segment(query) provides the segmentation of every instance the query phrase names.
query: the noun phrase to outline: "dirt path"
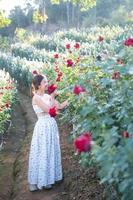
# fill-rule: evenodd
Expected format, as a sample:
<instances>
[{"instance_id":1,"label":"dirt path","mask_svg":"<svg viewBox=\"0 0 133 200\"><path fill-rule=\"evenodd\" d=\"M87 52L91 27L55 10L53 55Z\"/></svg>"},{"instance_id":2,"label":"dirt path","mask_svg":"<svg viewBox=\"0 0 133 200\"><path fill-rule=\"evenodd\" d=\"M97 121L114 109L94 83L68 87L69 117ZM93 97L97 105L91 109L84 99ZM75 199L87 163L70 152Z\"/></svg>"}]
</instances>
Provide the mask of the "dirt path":
<instances>
[{"instance_id":1,"label":"dirt path","mask_svg":"<svg viewBox=\"0 0 133 200\"><path fill-rule=\"evenodd\" d=\"M15 111L12 115L12 125L10 131L8 135L6 135L5 141L6 143L3 150L0 153L0 200L9 200L12 192L13 180L13 173L14 163L17 158L17 155L20 150L20 147L22 143L23 139L25 135L25 121L23 116L23 112L19 104L17 104L14 111Z\"/></svg>"},{"instance_id":2,"label":"dirt path","mask_svg":"<svg viewBox=\"0 0 133 200\"><path fill-rule=\"evenodd\" d=\"M11 188L12 192L11 196L9 198L1 199L0 200L104 200L104 187L99 184L99 181L96 175L96 169L83 170L80 166L77 159L73 158L74 153L72 144L68 143L67 139L70 132L70 128L67 124L59 125L61 143L62 157L64 180L57 184L55 184L52 190L45 190L33 192L29 192L27 180L28 160L29 151L30 143L35 122L37 120L31 105L31 100L25 95L21 94L20 97L21 106L23 111L23 120L26 119L25 128L22 123L18 124L19 130L23 130L26 134L25 138L22 144L21 148L17 154L17 159L15 160L13 173L14 177L13 188ZM16 134L16 141L18 136ZM16 114L17 112L19 110L16 110Z\"/></svg>"}]
</instances>

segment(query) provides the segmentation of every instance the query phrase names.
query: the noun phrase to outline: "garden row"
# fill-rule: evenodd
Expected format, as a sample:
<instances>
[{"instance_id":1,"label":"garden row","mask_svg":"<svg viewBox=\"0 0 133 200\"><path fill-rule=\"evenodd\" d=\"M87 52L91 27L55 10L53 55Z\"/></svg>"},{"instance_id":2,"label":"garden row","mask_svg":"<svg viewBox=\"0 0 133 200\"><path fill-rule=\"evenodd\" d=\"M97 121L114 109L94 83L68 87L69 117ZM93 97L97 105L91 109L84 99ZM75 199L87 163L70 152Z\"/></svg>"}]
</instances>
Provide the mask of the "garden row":
<instances>
[{"instance_id":1,"label":"garden row","mask_svg":"<svg viewBox=\"0 0 133 200\"><path fill-rule=\"evenodd\" d=\"M13 106L16 101L16 95L17 91L16 88L16 84L12 78L11 80L11 78L7 72L0 70L0 150L2 149L3 145L5 142L5 133L7 133L7 131L11 124L11 114Z\"/></svg>"},{"instance_id":2,"label":"garden row","mask_svg":"<svg viewBox=\"0 0 133 200\"><path fill-rule=\"evenodd\" d=\"M34 49L32 42L28 48L20 48L13 44L12 51L13 56L0 55L0 68L4 68L21 84L19 85L29 86L31 82L32 74L46 74L49 80L50 87L57 87L60 92L57 98L61 101L68 99L70 103L69 107L60 114L63 119L68 121L73 124L73 129L70 136L74 141L75 147L80 157L80 162L85 166L96 164L99 166L99 174L102 183L106 182L114 185L119 195L122 200L131 200L133 195L133 153L132 149L133 141L133 113L132 111L133 105L132 101L133 97L133 72L132 68L133 58L133 42L131 30L126 27L122 29L118 27L112 29L108 27L100 32L98 28L91 29L89 33L87 32L91 38L90 40L80 39L81 43L76 39L76 33L73 34L72 40L68 37L69 33L68 33L62 37L60 46L64 45L61 51L56 48L51 51L45 51ZM83 53L85 50L85 45L89 53ZM45 59L36 59L41 55ZM65 36L69 39L65 40ZM34 40L34 44L38 41ZM23 50L24 54L20 54ZM32 49L32 52L28 49ZM20 56L15 58L14 56Z\"/></svg>"}]
</instances>

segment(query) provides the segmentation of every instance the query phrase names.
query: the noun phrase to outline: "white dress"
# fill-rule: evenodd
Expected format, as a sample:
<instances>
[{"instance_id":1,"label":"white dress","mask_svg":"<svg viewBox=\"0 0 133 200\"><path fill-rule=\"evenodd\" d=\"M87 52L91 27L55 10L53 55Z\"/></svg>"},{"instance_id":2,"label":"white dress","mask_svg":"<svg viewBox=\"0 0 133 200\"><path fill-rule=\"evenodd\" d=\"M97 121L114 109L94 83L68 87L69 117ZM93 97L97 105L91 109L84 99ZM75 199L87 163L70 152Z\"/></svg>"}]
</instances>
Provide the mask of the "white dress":
<instances>
[{"instance_id":1,"label":"white dress","mask_svg":"<svg viewBox=\"0 0 133 200\"><path fill-rule=\"evenodd\" d=\"M43 185L44 187L48 185L53 184L57 181L62 180L62 173L61 156L60 145L58 128L55 119L48 114L44 112L41 108L36 105L33 105L33 108L38 117L38 120L35 125L34 129L31 143L29 159L28 180L29 184L38 185L36 186L40 189L42 189ZM39 96L45 103L46 104L50 105L50 95L46 94L42 95L44 96ZM45 114L43 116L39 116L40 112L41 113Z\"/></svg>"}]
</instances>

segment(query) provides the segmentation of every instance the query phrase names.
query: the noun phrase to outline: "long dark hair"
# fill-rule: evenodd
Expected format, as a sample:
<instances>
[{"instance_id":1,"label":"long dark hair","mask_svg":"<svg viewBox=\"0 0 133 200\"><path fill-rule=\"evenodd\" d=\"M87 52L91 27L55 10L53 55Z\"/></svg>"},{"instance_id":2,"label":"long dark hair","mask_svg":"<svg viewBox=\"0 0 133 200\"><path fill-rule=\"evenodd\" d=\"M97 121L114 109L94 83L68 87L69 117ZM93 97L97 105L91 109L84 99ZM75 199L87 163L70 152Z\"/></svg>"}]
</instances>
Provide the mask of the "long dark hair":
<instances>
[{"instance_id":1,"label":"long dark hair","mask_svg":"<svg viewBox=\"0 0 133 200\"><path fill-rule=\"evenodd\" d=\"M31 94L32 97L37 89L38 90L42 80L44 79L44 76L43 76L39 74L39 75L34 76L32 80Z\"/></svg>"}]
</instances>

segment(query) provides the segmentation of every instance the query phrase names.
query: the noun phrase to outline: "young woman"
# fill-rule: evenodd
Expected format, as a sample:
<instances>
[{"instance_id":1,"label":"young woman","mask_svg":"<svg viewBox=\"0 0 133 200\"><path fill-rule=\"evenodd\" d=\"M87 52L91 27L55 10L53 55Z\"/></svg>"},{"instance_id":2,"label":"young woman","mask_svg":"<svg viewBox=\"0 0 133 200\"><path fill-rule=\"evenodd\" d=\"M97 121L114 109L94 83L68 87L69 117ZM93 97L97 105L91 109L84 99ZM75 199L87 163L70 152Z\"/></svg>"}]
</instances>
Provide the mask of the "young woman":
<instances>
[{"instance_id":1,"label":"young woman","mask_svg":"<svg viewBox=\"0 0 133 200\"><path fill-rule=\"evenodd\" d=\"M30 150L29 161L28 177L29 187L30 191L34 191L39 189L43 189L43 187L48 189L52 187L52 183L53 184L57 181L63 180L62 179L62 173L61 156L60 147L59 134L57 124L54 118L50 116L49 111L51 107L55 106L60 109L63 109L66 105L67 107L67 101L63 102L62 104L56 103L56 106L55 103L55 99L53 98L49 95L44 92L46 91L48 86L48 82L46 77L41 75L37 75L35 76L34 76L32 84L35 90L34 95L32 101L33 108L36 114L37 114L38 120L35 125L32 138Z\"/></svg>"}]
</instances>

